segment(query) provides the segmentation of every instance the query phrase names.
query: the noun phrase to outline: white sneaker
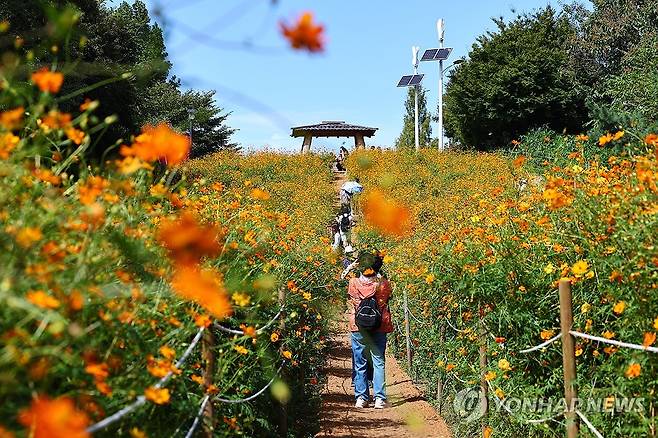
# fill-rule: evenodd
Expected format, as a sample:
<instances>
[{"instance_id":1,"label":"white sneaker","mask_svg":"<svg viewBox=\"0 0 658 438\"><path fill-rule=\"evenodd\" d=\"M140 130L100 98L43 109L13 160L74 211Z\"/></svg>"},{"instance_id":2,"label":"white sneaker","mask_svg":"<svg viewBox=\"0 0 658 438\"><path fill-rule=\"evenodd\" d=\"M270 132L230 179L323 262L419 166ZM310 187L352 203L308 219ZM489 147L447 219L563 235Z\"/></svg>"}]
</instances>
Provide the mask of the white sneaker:
<instances>
[{"instance_id":1,"label":"white sneaker","mask_svg":"<svg viewBox=\"0 0 658 438\"><path fill-rule=\"evenodd\" d=\"M375 401L374 408L377 409L383 409L386 407L386 403L384 399L378 398Z\"/></svg>"},{"instance_id":2,"label":"white sneaker","mask_svg":"<svg viewBox=\"0 0 658 438\"><path fill-rule=\"evenodd\" d=\"M368 402L367 400L363 398L358 398L355 405L356 408L364 408L368 406Z\"/></svg>"}]
</instances>

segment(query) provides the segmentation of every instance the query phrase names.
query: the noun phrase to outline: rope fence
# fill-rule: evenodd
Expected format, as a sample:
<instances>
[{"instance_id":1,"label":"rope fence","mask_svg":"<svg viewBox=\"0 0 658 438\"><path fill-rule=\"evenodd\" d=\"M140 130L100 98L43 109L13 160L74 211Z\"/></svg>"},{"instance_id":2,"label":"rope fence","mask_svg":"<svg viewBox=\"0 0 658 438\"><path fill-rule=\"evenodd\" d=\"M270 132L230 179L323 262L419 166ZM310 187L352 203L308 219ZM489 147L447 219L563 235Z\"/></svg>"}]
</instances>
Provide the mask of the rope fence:
<instances>
[{"instance_id":1,"label":"rope fence","mask_svg":"<svg viewBox=\"0 0 658 438\"><path fill-rule=\"evenodd\" d=\"M567 280L559 282L560 302L560 319L561 331L556 335L538 345L519 350L518 353L526 354L545 349L558 340L562 340L562 349L566 410L554 416L540 419L527 419L519 417L504 403L498 397L494 397L495 403L510 415L519 421L530 424L540 424L555 420L560 417L564 417L566 421L566 438L576 438L578 434L578 419L598 438L603 438L602 434L598 431L584 414L575 408L573 401L577 399L575 383L576 379L575 354L575 338L579 338L625 348L654 353L658 353L658 347L646 346L597 336L584 333L571 329L573 324L571 285ZM480 364L480 374L481 380L480 391L496 392L490 382L483 377L487 370L486 360ZM486 345L486 338L490 336L498 343L498 338L485 326L481 312L480 319L481 329L478 334L481 345ZM403 309L406 319L412 318L421 325L429 325L429 321L421 321L410 311L406 298L406 289ZM449 318L444 318L445 324L457 333L468 334L476 334L472 329L459 329L452 324ZM448 372L446 379L452 378L465 385L474 384L460 378L455 372ZM488 415L488 403L484 405L484 416ZM411 351L407 350L407 358L412 357ZM442 387L442 377L439 377L439 387ZM410 337L409 332L405 336Z\"/></svg>"},{"instance_id":2,"label":"rope fence","mask_svg":"<svg viewBox=\"0 0 658 438\"><path fill-rule=\"evenodd\" d=\"M201 401L199 410L190 428L184 437L191 438L196 430L209 402L218 402L232 404L245 403L253 400L264 393L274 382L279 375L283 367L283 363L274 375L265 386L251 396L241 399L229 399L218 396L211 397L210 395L206 395ZM127 415L133 412L146 403L147 399L144 395L139 395L136 400L113 414L90 426L86 430L87 433L94 433L101 430L118 421ZM202 339L206 327L202 327L198 331L187 348L181 356L174 364L174 369L180 369ZM256 334L261 334L279 319L283 314L285 306L281 305L277 313L265 324L256 330ZM244 334L244 330L237 330L226 327L218 323L214 323L213 327L225 333L240 335ZM171 369L167 374L158 381L153 387L157 389L163 388L175 372Z\"/></svg>"}]
</instances>

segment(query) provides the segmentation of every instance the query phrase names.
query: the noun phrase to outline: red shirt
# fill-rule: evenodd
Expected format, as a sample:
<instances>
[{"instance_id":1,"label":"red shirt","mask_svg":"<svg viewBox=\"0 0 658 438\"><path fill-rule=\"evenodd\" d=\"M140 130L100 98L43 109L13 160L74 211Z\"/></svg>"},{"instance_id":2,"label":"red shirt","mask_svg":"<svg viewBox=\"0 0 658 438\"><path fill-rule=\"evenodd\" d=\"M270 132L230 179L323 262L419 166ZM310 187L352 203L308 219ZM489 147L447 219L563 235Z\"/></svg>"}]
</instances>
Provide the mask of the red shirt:
<instances>
[{"instance_id":1,"label":"red shirt","mask_svg":"<svg viewBox=\"0 0 658 438\"><path fill-rule=\"evenodd\" d=\"M362 276L358 278L351 278L348 285L349 305L349 331L354 332L360 331L355 323L355 314L356 310L363 299L374 295L382 313L382 322L377 332L389 333L393 331L393 327L388 302L392 293L392 289L388 280L375 277L366 277Z\"/></svg>"}]
</instances>

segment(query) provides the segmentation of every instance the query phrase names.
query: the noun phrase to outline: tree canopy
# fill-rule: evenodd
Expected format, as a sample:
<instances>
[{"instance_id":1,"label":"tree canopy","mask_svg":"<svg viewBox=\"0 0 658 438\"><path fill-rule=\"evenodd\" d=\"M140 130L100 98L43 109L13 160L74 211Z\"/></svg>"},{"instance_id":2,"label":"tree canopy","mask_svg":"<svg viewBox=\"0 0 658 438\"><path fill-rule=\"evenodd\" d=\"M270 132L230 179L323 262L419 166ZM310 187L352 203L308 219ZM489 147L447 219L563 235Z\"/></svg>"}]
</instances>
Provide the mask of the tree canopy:
<instances>
[{"instance_id":1,"label":"tree canopy","mask_svg":"<svg viewBox=\"0 0 658 438\"><path fill-rule=\"evenodd\" d=\"M569 54L564 48L574 38L575 27L566 14L558 14L550 6L535 13L518 16L513 22L506 23L500 19L494 20L498 29L480 37L473 46L468 59L453 70L447 89L445 101L446 108L445 123L447 135L465 146L483 150L505 146L522 134L535 128L548 127L556 131L579 132L586 121L585 90L578 81L570 64Z\"/></svg>"},{"instance_id":2,"label":"tree canopy","mask_svg":"<svg viewBox=\"0 0 658 438\"><path fill-rule=\"evenodd\" d=\"M16 37L21 38L23 51L32 53L35 66L69 58L75 67L66 72L66 79L62 91L63 95L84 89L89 90L61 104L64 110L75 108L87 97L102 102L98 112L100 116L118 115L119 122L110 128L106 139L122 138L126 141L144 125L165 122L184 132L188 130L188 107L196 113L194 124L195 137L192 154L196 156L216 150L236 147L229 138L234 131L226 125L227 114L215 104L214 92L198 91L181 91L180 82L171 76L172 65L168 58L162 29L151 21L145 2L137 0L130 4L125 1L113 8L107 7L103 0L47 0L40 2L25 2L21 0L7 0L0 5L0 16L8 18L11 31L2 39L2 45L13 44ZM60 42L56 50L40 45L44 32ZM99 149L91 153L99 154L110 145L100 140ZM46 26L54 18L58 20L59 26Z\"/></svg>"}]
</instances>

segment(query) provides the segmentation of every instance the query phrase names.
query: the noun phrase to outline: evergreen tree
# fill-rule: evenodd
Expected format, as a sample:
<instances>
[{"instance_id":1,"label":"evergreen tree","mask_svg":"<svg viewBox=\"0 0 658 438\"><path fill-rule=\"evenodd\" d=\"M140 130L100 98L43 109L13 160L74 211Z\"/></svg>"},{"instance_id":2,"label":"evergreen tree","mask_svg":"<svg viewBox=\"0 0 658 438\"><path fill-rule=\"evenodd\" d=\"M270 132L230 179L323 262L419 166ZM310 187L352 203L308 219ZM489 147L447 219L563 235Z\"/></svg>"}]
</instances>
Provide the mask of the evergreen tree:
<instances>
[{"instance_id":1,"label":"evergreen tree","mask_svg":"<svg viewBox=\"0 0 658 438\"><path fill-rule=\"evenodd\" d=\"M152 23L145 2L137 0L130 4L125 1L113 8L106 7L104 0L44 0L40 2L19 0L2 0L0 4L0 17L7 18L10 23L10 33L0 39L0 45L11 46L18 35L24 42L23 50L32 50L36 66L67 58L78 61L74 70L67 72L61 94L65 94L128 74L124 79L111 82L62 103L63 111L72 111L87 97L101 102L96 114L101 117L117 115L120 122L113 125L92 153L97 156L118 138L129 141L129 136L136 133L146 124L167 122L181 131L189 131L187 108L196 109L195 131L198 137L193 155L226 148L235 149L236 145L230 142L230 135L235 131L225 125L228 114L223 114L213 101L214 92L194 91L181 92L179 80L169 77L172 65L168 59L162 28ZM51 17L57 17L59 25L51 27L62 34L50 35L61 42L58 52L54 53L41 43L43 32L54 32L46 25Z\"/></svg>"},{"instance_id":2,"label":"evergreen tree","mask_svg":"<svg viewBox=\"0 0 658 438\"><path fill-rule=\"evenodd\" d=\"M417 89L418 91L418 108L419 136L419 143L420 147L430 147L431 143L431 115L427 108L427 103L426 90L420 85L417 87L409 87L406 101L405 102L405 113L403 121L403 129L395 144L397 149L415 149L415 95Z\"/></svg>"}]
</instances>

